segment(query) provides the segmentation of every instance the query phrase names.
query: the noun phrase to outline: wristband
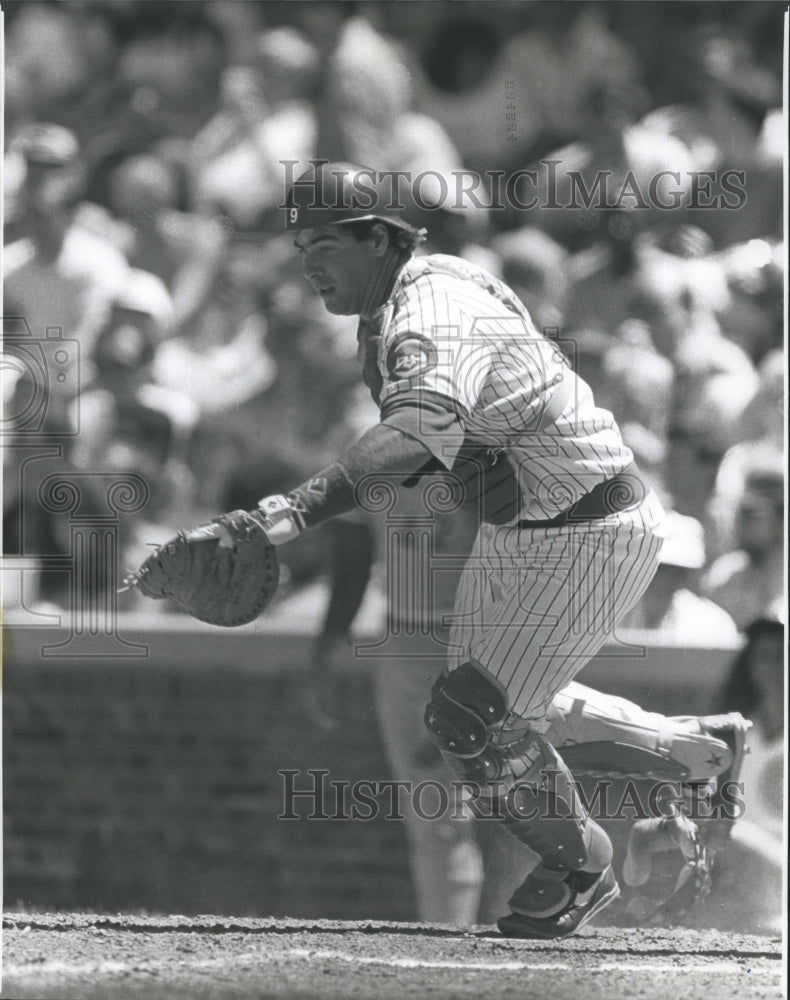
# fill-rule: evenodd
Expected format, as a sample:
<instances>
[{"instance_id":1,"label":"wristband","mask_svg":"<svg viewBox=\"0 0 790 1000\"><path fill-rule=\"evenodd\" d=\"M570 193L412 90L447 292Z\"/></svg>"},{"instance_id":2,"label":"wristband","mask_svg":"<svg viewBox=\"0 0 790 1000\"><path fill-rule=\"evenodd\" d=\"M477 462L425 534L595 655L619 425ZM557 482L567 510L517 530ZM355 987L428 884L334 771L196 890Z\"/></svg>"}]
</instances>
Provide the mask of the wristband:
<instances>
[{"instance_id":1,"label":"wristband","mask_svg":"<svg viewBox=\"0 0 790 1000\"><path fill-rule=\"evenodd\" d=\"M286 499L299 518L301 527L314 527L327 520L353 510L355 505L355 493L353 479L342 463L337 461L314 475L311 479L289 492Z\"/></svg>"},{"instance_id":2,"label":"wristband","mask_svg":"<svg viewBox=\"0 0 790 1000\"><path fill-rule=\"evenodd\" d=\"M273 495L262 499L258 503L258 511L263 515L262 523L267 536L273 545L277 546L293 540L299 536L306 526L300 513L293 507L285 496L279 495Z\"/></svg>"}]
</instances>

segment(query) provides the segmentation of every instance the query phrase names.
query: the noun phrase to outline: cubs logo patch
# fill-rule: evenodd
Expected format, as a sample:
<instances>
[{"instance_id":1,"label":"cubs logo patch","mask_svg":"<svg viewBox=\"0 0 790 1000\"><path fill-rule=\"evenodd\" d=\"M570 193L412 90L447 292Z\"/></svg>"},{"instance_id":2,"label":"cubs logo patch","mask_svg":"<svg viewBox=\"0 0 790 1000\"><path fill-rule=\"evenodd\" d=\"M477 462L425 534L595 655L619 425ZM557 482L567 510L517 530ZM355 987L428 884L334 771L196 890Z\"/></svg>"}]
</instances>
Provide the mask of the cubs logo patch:
<instances>
[{"instance_id":1,"label":"cubs logo patch","mask_svg":"<svg viewBox=\"0 0 790 1000\"><path fill-rule=\"evenodd\" d=\"M437 363L437 353L436 348L432 341L422 335L409 332L397 337L389 348L386 357L386 366L389 376L394 380L413 378L419 376L436 367Z\"/></svg>"}]
</instances>

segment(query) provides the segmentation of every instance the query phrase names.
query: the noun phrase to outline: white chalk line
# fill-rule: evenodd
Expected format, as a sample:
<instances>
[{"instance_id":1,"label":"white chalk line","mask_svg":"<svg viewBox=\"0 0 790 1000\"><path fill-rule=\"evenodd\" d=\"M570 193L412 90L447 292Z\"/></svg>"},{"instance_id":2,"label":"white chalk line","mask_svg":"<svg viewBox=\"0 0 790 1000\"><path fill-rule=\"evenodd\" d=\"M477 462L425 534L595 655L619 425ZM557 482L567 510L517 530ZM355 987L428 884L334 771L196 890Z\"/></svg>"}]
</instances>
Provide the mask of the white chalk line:
<instances>
[{"instance_id":1,"label":"white chalk line","mask_svg":"<svg viewBox=\"0 0 790 1000\"><path fill-rule=\"evenodd\" d=\"M248 951L215 958L174 958L128 962L111 961L70 963L58 961L41 962L4 966L4 977L18 979L57 975L66 976L127 974L135 972L222 968L232 966L237 968L240 962L268 965L290 959L313 961L332 961L365 966L383 966L407 969L440 969L470 972L521 971L566 971L590 973L605 973L618 971L641 972L655 974L676 971L680 974L697 973L714 973L756 975L782 975L781 965L750 966L746 961L717 961L672 966L665 962L606 962L582 967L567 962L489 961L436 960L401 957L362 956L338 950L286 949L274 955Z\"/></svg>"}]
</instances>

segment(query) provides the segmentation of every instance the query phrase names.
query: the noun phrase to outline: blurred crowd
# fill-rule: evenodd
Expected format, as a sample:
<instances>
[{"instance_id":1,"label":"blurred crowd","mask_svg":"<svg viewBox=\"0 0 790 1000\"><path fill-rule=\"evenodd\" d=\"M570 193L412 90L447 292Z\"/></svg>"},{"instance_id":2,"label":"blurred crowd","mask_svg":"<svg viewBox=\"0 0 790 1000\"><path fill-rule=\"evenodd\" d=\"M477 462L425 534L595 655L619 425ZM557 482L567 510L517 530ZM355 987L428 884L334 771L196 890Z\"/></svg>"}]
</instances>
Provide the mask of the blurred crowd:
<instances>
[{"instance_id":1,"label":"blurred crowd","mask_svg":"<svg viewBox=\"0 0 790 1000\"><path fill-rule=\"evenodd\" d=\"M421 251L459 253L505 279L562 346L603 405L614 411L643 471L673 511L672 540L650 600L631 622L704 642L781 612L782 595L784 381L782 201L781 10L772 4L675 4L614 4L504 3L468 4L170 2L70 0L66 3L6 3L4 310L7 346L35 343L44 376L15 363L4 365L5 424L21 432L6 452L5 553L68 554L69 538L39 509L23 471L23 445L60 443L58 461L75 470L135 470L151 487L143 515L123 528L123 559L130 566L167 530L288 488L322 465L378 415L359 382L354 318L329 316L303 280L281 217L286 160L305 166L311 157L359 162L388 170L510 172L557 160L559 191L573 170L590 185L599 170L643 186L661 169L676 172L679 192L734 170L746 197L730 209L638 207L627 197L616 208L486 209L473 200L421 212L429 236ZM287 567L295 590L324 573L334 542L293 547ZM63 603L63 575L41 572L41 598ZM60 365L54 332L79 348ZM37 378L46 380L46 405L34 406Z\"/></svg>"},{"instance_id":2,"label":"blurred crowd","mask_svg":"<svg viewBox=\"0 0 790 1000\"><path fill-rule=\"evenodd\" d=\"M355 317L331 317L303 280L281 212L288 160L296 176L311 158L351 161L386 170L480 173L482 196L417 212L411 220L429 231L420 251L459 254L507 281L618 420L641 468L669 509L662 566L628 625L656 630L675 644L742 645L720 707L746 712L755 722L747 781L755 806L719 883L722 893L742 892L744 866L760 858L759 893L780 882L784 624L784 326L782 6L769 3L420 3L116 0L6 1L4 177L4 554L33 566L15 596L4 571L6 604L69 606L70 519L42 504L41 485L52 472L81 477L80 519L104 524L106 496L91 493L91 472L136 473L148 486L144 510L118 520L119 545L94 583L113 592L123 566L134 567L172 531L296 485L378 418L358 371ZM335 521L284 551L284 604L305 623L320 620L305 708L311 723L331 730L341 715L331 664L348 653L348 630L407 613L384 590L379 526L359 516ZM480 861L469 831L422 831L410 825L421 918L473 922L481 885ZM439 774L421 736L426 668L410 645L399 670L376 672L376 700L393 772ZM557 208L493 207L492 176L533 169L543 182L552 163ZM436 553L464 554L476 527L453 515L436 521ZM567 206L574 184L591 191L604 171L618 204ZM662 170L673 182L669 208L638 198ZM451 610L453 581L444 578L433 612ZM140 601L131 591L111 600L133 609ZM704 207L729 190L731 207Z\"/></svg>"}]
</instances>

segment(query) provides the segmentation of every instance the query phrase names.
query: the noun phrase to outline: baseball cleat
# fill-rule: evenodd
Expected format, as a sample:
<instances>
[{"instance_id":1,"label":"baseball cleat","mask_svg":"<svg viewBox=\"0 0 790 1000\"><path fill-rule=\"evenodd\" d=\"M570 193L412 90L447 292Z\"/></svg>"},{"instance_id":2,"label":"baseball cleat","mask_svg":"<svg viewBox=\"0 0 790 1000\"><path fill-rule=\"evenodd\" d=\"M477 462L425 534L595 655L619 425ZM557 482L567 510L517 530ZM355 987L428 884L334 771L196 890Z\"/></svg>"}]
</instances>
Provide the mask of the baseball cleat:
<instances>
[{"instance_id":1,"label":"baseball cleat","mask_svg":"<svg viewBox=\"0 0 790 1000\"><path fill-rule=\"evenodd\" d=\"M737 780L743 765L744 755L749 752L747 741L747 735L753 724L736 711L728 714L705 716L698 717L699 727L703 733L727 744L732 754L732 760L728 768L718 776L719 786L728 780Z\"/></svg>"},{"instance_id":2,"label":"baseball cleat","mask_svg":"<svg viewBox=\"0 0 790 1000\"><path fill-rule=\"evenodd\" d=\"M591 873L572 872L567 875L565 881L572 891L571 899L559 913L546 917L537 917L515 911L496 922L500 932L507 937L530 939L552 939L566 937L576 932L619 896L620 890L610 864L588 888L581 887Z\"/></svg>"},{"instance_id":3,"label":"baseball cleat","mask_svg":"<svg viewBox=\"0 0 790 1000\"><path fill-rule=\"evenodd\" d=\"M733 809L733 803L726 793L739 779L745 756L749 751L747 736L753 724L738 712L728 714L700 717L698 721L703 733L725 743L731 752L732 759L727 769L718 775L709 802L710 818L702 817L698 824L701 838L708 850L710 864L716 852L722 849L729 840L734 825L740 814Z\"/></svg>"}]
</instances>

